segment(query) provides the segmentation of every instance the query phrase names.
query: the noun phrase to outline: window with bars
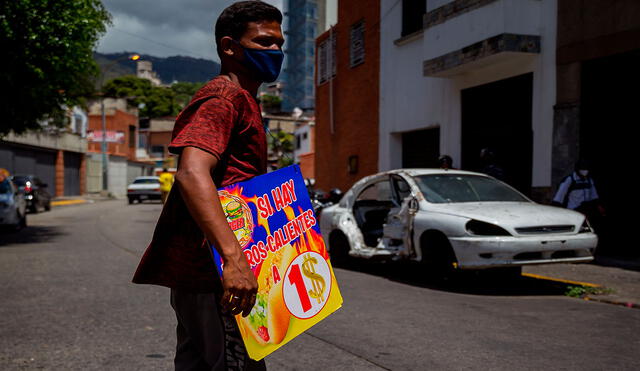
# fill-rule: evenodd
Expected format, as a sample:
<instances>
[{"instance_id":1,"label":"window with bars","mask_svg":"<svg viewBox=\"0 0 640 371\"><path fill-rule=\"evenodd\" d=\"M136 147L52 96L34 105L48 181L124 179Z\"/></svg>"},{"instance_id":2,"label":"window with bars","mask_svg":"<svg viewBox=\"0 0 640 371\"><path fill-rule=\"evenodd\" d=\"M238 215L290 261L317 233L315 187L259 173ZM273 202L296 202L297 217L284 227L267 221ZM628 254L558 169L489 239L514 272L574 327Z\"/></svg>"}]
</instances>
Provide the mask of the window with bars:
<instances>
[{"instance_id":1,"label":"window with bars","mask_svg":"<svg viewBox=\"0 0 640 371\"><path fill-rule=\"evenodd\" d=\"M318 85L320 85L335 77L336 73L336 36L334 32L330 37L323 41L318 46Z\"/></svg>"},{"instance_id":2,"label":"window with bars","mask_svg":"<svg viewBox=\"0 0 640 371\"><path fill-rule=\"evenodd\" d=\"M351 26L350 37L350 67L355 67L363 63L365 59L365 42L364 38L365 28L365 21L359 21L359 22Z\"/></svg>"}]
</instances>

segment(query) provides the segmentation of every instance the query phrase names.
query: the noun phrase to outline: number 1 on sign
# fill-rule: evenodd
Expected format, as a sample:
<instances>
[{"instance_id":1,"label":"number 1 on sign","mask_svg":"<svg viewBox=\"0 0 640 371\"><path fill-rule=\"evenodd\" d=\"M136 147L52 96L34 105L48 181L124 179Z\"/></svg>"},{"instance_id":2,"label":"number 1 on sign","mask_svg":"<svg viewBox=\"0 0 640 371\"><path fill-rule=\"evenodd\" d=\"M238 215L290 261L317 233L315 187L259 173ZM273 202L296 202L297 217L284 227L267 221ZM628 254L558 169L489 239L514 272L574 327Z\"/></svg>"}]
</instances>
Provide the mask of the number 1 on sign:
<instances>
[{"instance_id":1,"label":"number 1 on sign","mask_svg":"<svg viewBox=\"0 0 640 371\"><path fill-rule=\"evenodd\" d=\"M300 265L296 264L291 267L291 269L288 278L291 284L295 286L299 297L303 312L306 312L311 309L311 304L309 296L300 270Z\"/></svg>"},{"instance_id":2,"label":"number 1 on sign","mask_svg":"<svg viewBox=\"0 0 640 371\"><path fill-rule=\"evenodd\" d=\"M324 257L315 252L308 251L301 254L294 259L289 266L284 276L283 289L282 293L286 307L291 314L298 318L303 319L311 318L320 312L326 303L330 294L332 277L330 268Z\"/></svg>"}]
</instances>

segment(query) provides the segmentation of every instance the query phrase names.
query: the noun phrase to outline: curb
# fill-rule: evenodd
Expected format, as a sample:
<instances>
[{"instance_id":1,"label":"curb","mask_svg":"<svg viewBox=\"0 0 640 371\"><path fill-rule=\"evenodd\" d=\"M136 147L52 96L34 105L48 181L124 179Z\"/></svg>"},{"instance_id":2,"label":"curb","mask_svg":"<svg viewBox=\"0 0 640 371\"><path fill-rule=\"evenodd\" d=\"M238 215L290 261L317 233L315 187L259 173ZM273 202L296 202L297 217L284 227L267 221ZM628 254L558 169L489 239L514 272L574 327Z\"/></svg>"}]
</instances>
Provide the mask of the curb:
<instances>
[{"instance_id":1,"label":"curb","mask_svg":"<svg viewBox=\"0 0 640 371\"><path fill-rule=\"evenodd\" d=\"M587 287L600 288L604 287L602 285L579 281L569 280L545 276L534 274L527 273L523 273L522 276L528 277L536 279L545 280L580 286ZM596 298L598 297L588 296L581 297L581 299L587 301L591 301L614 305L622 306L628 308L636 309L640 309L640 304L631 302L614 300L612 299Z\"/></svg>"},{"instance_id":2,"label":"curb","mask_svg":"<svg viewBox=\"0 0 640 371\"><path fill-rule=\"evenodd\" d=\"M588 296L587 296L583 298L584 299L582 300L599 302L609 304L621 306L634 309L640 309L640 304L635 303L631 302L626 302L607 299L601 299Z\"/></svg>"},{"instance_id":3,"label":"curb","mask_svg":"<svg viewBox=\"0 0 640 371\"><path fill-rule=\"evenodd\" d=\"M51 204L52 207L64 206L68 205L81 204L88 203L89 201L82 199L75 199L73 200L66 200L52 201Z\"/></svg>"}]
</instances>

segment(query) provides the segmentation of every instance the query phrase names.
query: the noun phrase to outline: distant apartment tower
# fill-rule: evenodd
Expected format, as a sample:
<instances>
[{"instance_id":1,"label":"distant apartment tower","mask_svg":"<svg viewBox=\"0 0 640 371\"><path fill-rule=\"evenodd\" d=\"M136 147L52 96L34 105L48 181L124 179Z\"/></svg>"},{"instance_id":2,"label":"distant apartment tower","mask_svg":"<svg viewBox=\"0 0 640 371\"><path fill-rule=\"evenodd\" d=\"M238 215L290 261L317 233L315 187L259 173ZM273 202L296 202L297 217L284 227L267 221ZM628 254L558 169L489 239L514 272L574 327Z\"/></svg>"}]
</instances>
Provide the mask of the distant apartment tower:
<instances>
[{"instance_id":1,"label":"distant apartment tower","mask_svg":"<svg viewBox=\"0 0 640 371\"><path fill-rule=\"evenodd\" d=\"M284 82L282 110L291 112L296 106L306 111L313 111L315 103L314 80L315 48L315 38L330 27L330 25L335 24L337 19L337 0L287 0L286 22L285 67L281 81Z\"/></svg>"},{"instance_id":2,"label":"distant apartment tower","mask_svg":"<svg viewBox=\"0 0 640 371\"><path fill-rule=\"evenodd\" d=\"M161 85L161 81L157 74L152 67L152 62L139 60L137 62L136 77L149 80L153 84L151 85L157 86Z\"/></svg>"}]
</instances>

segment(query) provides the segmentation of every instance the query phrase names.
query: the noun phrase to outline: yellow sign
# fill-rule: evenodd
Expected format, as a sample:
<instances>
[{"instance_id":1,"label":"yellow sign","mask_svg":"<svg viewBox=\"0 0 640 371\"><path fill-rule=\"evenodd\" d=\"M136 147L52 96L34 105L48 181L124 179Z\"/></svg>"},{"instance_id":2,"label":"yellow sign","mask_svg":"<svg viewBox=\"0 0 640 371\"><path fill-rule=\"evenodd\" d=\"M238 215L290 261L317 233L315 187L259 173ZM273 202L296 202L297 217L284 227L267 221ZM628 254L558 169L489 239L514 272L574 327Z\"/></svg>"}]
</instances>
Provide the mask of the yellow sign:
<instances>
[{"instance_id":1,"label":"yellow sign","mask_svg":"<svg viewBox=\"0 0 640 371\"><path fill-rule=\"evenodd\" d=\"M327 249L323 240L298 166L296 165L224 188L219 191L220 200L230 226L234 232L257 279L259 286L255 305L248 317L235 316L249 356L254 359L260 360L322 320L341 307L343 301L331 265ZM212 246L216 266L221 274L223 267L223 261Z\"/></svg>"}]
</instances>

